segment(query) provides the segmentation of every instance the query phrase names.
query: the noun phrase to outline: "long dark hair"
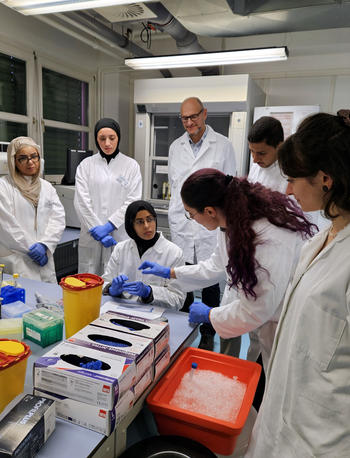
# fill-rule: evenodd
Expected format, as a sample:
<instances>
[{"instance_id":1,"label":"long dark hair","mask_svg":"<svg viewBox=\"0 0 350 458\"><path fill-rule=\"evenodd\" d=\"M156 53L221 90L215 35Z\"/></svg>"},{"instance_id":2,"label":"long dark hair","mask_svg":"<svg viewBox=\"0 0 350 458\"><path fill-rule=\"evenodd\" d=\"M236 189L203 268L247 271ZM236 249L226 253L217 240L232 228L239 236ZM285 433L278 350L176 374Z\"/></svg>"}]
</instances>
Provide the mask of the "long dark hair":
<instances>
[{"instance_id":1,"label":"long dark hair","mask_svg":"<svg viewBox=\"0 0 350 458\"><path fill-rule=\"evenodd\" d=\"M247 179L228 176L215 169L202 169L193 173L184 183L181 190L181 196L184 203L200 213L204 211L205 207L212 206L222 210L226 218L226 238L228 254L228 264L226 268L231 280L230 286L241 287L246 296L257 297L254 288L257 283L256 271L260 266L255 257L256 245L264 242L259 239L252 226L255 221L265 218L273 225L287 229L293 232L299 232L304 238L312 236L316 227L307 220L298 205L286 195L271 190L258 183L251 183Z\"/></svg>"},{"instance_id":2,"label":"long dark hair","mask_svg":"<svg viewBox=\"0 0 350 458\"><path fill-rule=\"evenodd\" d=\"M325 205L324 212L327 218L331 219L337 217L330 211L333 205L350 212L350 110L338 110L338 116L325 113L319 113L306 118L300 125L295 134L291 135L278 149L278 160L283 173L293 178L300 177L307 178L311 181L320 170L329 175L333 180L332 188L325 194Z\"/></svg>"}]
</instances>

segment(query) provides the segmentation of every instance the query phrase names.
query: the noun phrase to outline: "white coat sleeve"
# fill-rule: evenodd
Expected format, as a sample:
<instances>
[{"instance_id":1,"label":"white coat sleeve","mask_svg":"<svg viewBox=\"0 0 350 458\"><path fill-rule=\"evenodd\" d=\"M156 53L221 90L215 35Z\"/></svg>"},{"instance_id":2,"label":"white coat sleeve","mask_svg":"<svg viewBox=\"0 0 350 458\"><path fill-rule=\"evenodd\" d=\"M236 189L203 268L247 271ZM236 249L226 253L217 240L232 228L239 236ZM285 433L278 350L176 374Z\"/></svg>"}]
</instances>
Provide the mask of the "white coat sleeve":
<instances>
[{"instance_id":1,"label":"white coat sleeve","mask_svg":"<svg viewBox=\"0 0 350 458\"><path fill-rule=\"evenodd\" d=\"M75 185L74 206L80 221L82 225L90 229L106 222L101 222L100 218L96 214L93 209L93 207L89 189L89 168L90 162L82 161L77 168L76 173L75 181Z\"/></svg>"},{"instance_id":2,"label":"white coat sleeve","mask_svg":"<svg viewBox=\"0 0 350 458\"><path fill-rule=\"evenodd\" d=\"M174 268L176 278L179 282L183 290L187 292L197 289L201 289L215 284L226 278L226 271L225 266L222 261L221 251L219 245L217 245L213 254L206 261L201 261L197 264L178 267Z\"/></svg>"},{"instance_id":3,"label":"white coat sleeve","mask_svg":"<svg viewBox=\"0 0 350 458\"><path fill-rule=\"evenodd\" d=\"M230 175L235 176L237 175L237 171L236 158L232 143L228 141L225 146L223 153L224 160L223 169L222 168L223 173Z\"/></svg>"},{"instance_id":4,"label":"white coat sleeve","mask_svg":"<svg viewBox=\"0 0 350 458\"><path fill-rule=\"evenodd\" d=\"M119 271L120 261L119 263L120 251L120 246L118 243L114 248L111 255L107 265L105 271L102 276L103 279L105 283L109 283L112 282L113 278L124 273Z\"/></svg>"},{"instance_id":5,"label":"white coat sleeve","mask_svg":"<svg viewBox=\"0 0 350 458\"><path fill-rule=\"evenodd\" d=\"M142 190L142 178L139 165L134 159L130 165L129 183L127 197L122 206L117 209L113 214L109 216L108 220L113 223L116 228L120 227L124 223L125 215L126 210L130 203L137 200L141 200Z\"/></svg>"},{"instance_id":6,"label":"white coat sleeve","mask_svg":"<svg viewBox=\"0 0 350 458\"><path fill-rule=\"evenodd\" d=\"M257 296L256 300L250 296L247 298L243 292L239 289L238 294L238 298L231 303L212 309L210 313L210 321L217 333L223 338L232 338L254 330L258 328L267 322L273 320L277 322L279 315L278 310L281 306L286 289L290 280L291 266L294 265L294 244L290 249L281 243L279 245L266 243L256 247L256 258L260 265L265 269L258 269L257 274L258 283L254 289Z\"/></svg>"},{"instance_id":7,"label":"white coat sleeve","mask_svg":"<svg viewBox=\"0 0 350 458\"><path fill-rule=\"evenodd\" d=\"M11 184L5 182L5 180L0 180L0 218L1 244L5 246L8 250L21 252L19 253L27 254L31 245L36 242L22 227L11 210L11 203L13 198L12 193Z\"/></svg>"},{"instance_id":8,"label":"white coat sleeve","mask_svg":"<svg viewBox=\"0 0 350 458\"><path fill-rule=\"evenodd\" d=\"M45 230L44 236L38 241L45 244L50 252L53 254L55 250L57 245L61 238L65 227L65 213L64 208L58 197L56 190L49 184L50 195L49 197L51 204L51 208L50 213L49 222ZM40 224L40 220L38 223Z\"/></svg>"},{"instance_id":9,"label":"white coat sleeve","mask_svg":"<svg viewBox=\"0 0 350 458\"><path fill-rule=\"evenodd\" d=\"M174 310L179 310L183 306L186 296L181 284L178 280L172 279L167 282L168 283L164 286L151 285L154 299L152 304L173 309ZM179 248L172 264L168 267L174 268L178 266L183 266L185 263L183 255L181 250Z\"/></svg>"}]
</instances>

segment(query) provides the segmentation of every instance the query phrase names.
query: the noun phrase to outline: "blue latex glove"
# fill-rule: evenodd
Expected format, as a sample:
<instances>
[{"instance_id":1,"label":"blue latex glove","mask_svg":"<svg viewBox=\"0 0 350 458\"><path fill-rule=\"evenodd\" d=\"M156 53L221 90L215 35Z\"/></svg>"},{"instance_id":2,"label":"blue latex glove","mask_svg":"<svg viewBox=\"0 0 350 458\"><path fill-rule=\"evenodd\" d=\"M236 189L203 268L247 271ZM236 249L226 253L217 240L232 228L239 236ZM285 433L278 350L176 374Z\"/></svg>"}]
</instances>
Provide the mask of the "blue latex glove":
<instances>
[{"instance_id":1,"label":"blue latex glove","mask_svg":"<svg viewBox=\"0 0 350 458\"><path fill-rule=\"evenodd\" d=\"M139 296L143 298L144 298L148 297L151 291L151 287L147 285L140 281L133 281L135 282L124 283L123 287L123 291L125 291L133 295Z\"/></svg>"},{"instance_id":2,"label":"blue latex glove","mask_svg":"<svg viewBox=\"0 0 350 458\"><path fill-rule=\"evenodd\" d=\"M111 296L118 296L122 294L124 282L128 280L128 278L127 276L122 274L114 278L110 287L109 286L109 291L108 291Z\"/></svg>"},{"instance_id":3,"label":"blue latex glove","mask_svg":"<svg viewBox=\"0 0 350 458\"><path fill-rule=\"evenodd\" d=\"M201 302L195 302L190 306L189 311L189 322L194 323L210 323L209 314L210 313L211 307L209 307L205 304Z\"/></svg>"},{"instance_id":4,"label":"blue latex glove","mask_svg":"<svg viewBox=\"0 0 350 458\"><path fill-rule=\"evenodd\" d=\"M115 230L115 226L109 221L107 221L107 223L103 225L99 225L92 228L89 231L92 237L97 241L99 241L105 237L109 234L114 230Z\"/></svg>"},{"instance_id":5,"label":"blue latex glove","mask_svg":"<svg viewBox=\"0 0 350 458\"><path fill-rule=\"evenodd\" d=\"M106 236L100 240L100 243L106 248L113 246L117 244L116 240L112 237L112 236L108 235Z\"/></svg>"},{"instance_id":6,"label":"blue latex glove","mask_svg":"<svg viewBox=\"0 0 350 458\"><path fill-rule=\"evenodd\" d=\"M170 269L171 268L162 266L154 262L149 261L145 261L139 266L138 270L142 270L143 275L144 274L152 274L163 278L167 278L170 279Z\"/></svg>"},{"instance_id":7,"label":"blue latex glove","mask_svg":"<svg viewBox=\"0 0 350 458\"><path fill-rule=\"evenodd\" d=\"M41 257L39 261L35 261L42 267L47 264L48 260L48 258L46 254L45 255Z\"/></svg>"},{"instance_id":8,"label":"blue latex glove","mask_svg":"<svg viewBox=\"0 0 350 458\"><path fill-rule=\"evenodd\" d=\"M34 261L38 263L42 257L46 255L46 253L47 247L43 244L39 242L34 244L29 248L29 252L27 253L31 258Z\"/></svg>"}]
</instances>

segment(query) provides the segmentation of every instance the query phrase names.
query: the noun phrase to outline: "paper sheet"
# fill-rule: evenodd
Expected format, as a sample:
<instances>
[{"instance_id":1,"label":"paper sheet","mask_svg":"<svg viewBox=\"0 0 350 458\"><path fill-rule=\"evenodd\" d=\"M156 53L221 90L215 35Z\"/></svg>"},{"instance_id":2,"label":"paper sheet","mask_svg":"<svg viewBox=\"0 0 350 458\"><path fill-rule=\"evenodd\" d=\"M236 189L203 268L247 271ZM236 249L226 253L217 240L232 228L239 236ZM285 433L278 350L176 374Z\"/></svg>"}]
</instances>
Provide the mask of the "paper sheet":
<instances>
[{"instance_id":1,"label":"paper sheet","mask_svg":"<svg viewBox=\"0 0 350 458\"><path fill-rule=\"evenodd\" d=\"M118 299L118 301L109 301L105 303L101 306L100 312L101 314L111 310L116 312L125 313L137 317L149 319L151 320L160 318L165 310L164 308L158 306L154 306L147 304L142 305L138 302L133 301L124 299Z\"/></svg>"}]
</instances>

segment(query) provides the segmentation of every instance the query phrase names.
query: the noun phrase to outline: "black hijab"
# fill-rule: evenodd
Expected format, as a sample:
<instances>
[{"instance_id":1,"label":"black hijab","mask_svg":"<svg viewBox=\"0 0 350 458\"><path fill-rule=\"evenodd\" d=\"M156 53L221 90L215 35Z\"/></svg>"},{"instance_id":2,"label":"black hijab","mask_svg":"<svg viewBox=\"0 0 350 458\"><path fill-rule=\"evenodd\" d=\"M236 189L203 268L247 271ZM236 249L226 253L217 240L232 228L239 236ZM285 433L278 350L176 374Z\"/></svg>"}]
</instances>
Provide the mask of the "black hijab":
<instances>
[{"instance_id":1,"label":"black hijab","mask_svg":"<svg viewBox=\"0 0 350 458\"><path fill-rule=\"evenodd\" d=\"M108 164L112 158L113 159L119 153L120 135L120 127L118 123L114 120L110 118L102 118L96 123L94 132L95 142L98 150L101 156L107 160ZM97 138L98 132L103 128L109 128L113 129L116 133L118 137L118 141L117 146L115 150L112 154L108 155L103 152L99 145Z\"/></svg>"},{"instance_id":2,"label":"black hijab","mask_svg":"<svg viewBox=\"0 0 350 458\"><path fill-rule=\"evenodd\" d=\"M131 203L128 207L125 214L125 229L130 238L132 238L136 243L140 257L150 248L156 243L159 238L160 234L156 232L154 237L150 240L144 240L137 235L134 227L134 223L136 216L138 212L144 210L148 211L151 215L157 218L156 213L152 205L144 200L138 200ZM157 219L156 220L156 230L157 228Z\"/></svg>"}]
</instances>

